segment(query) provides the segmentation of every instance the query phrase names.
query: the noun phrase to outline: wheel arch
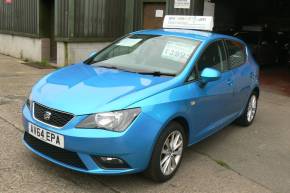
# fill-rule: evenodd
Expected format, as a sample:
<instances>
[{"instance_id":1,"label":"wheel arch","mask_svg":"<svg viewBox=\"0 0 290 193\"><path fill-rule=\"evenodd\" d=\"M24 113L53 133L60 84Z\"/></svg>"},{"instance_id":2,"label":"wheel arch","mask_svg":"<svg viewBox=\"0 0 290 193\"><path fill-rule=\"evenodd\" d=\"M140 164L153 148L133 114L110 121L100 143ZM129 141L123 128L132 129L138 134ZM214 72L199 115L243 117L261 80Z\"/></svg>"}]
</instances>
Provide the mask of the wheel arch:
<instances>
[{"instance_id":1,"label":"wheel arch","mask_svg":"<svg viewBox=\"0 0 290 193\"><path fill-rule=\"evenodd\" d=\"M165 128L171 123L173 122L177 122L183 126L186 137L186 142L187 146L190 140L190 128L189 124L187 120L184 116L179 115L171 118L166 122L158 135L157 140L163 131L164 133Z\"/></svg>"},{"instance_id":2,"label":"wheel arch","mask_svg":"<svg viewBox=\"0 0 290 193\"><path fill-rule=\"evenodd\" d=\"M185 132L186 138L186 144L188 144L189 140L190 133L188 121L183 117L180 116L175 118L170 122L176 122L180 123L183 127Z\"/></svg>"},{"instance_id":3,"label":"wheel arch","mask_svg":"<svg viewBox=\"0 0 290 193\"><path fill-rule=\"evenodd\" d=\"M260 89L257 85L253 90L252 93L256 93L258 98L259 98L260 94Z\"/></svg>"}]
</instances>

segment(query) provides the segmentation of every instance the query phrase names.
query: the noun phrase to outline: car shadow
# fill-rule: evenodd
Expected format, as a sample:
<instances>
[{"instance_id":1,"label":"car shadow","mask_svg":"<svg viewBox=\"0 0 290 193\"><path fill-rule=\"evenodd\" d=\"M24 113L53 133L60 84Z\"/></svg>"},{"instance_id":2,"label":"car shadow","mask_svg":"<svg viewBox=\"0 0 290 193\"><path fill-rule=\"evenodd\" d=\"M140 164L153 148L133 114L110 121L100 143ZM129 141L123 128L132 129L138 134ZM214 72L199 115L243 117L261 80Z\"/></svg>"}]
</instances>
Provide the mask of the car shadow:
<instances>
[{"instance_id":1,"label":"car shadow","mask_svg":"<svg viewBox=\"0 0 290 193\"><path fill-rule=\"evenodd\" d=\"M234 123L232 123L232 124L222 129L216 133L210 136L194 145L188 148L192 151L194 151L200 153L205 154L205 151L219 146L219 145L224 144L227 139L230 138L242 129L245 128L240 126L239 126Z\"/></svg>"}]
</instances>

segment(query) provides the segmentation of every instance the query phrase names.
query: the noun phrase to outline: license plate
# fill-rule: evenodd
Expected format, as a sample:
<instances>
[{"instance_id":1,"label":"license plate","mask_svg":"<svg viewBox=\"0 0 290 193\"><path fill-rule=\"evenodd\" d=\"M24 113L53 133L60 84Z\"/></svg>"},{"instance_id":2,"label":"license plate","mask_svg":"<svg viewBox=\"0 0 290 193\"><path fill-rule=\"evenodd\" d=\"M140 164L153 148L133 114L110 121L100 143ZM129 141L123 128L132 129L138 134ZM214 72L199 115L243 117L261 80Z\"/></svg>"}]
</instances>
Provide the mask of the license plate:
<instances>
[{"instance_id":1,"label":"license plate","mask_svg":"<svg viewBox=\"0 0 290 193\"><path fill-rule=\"evenodd\" d=\"M40 140L50 144L54 146L61 147L59 148L64 148L64 136L60 135L50 131L48 131L32 124L30 122L29 125L29 134L35 137Z\"/></svg>"}]
</instances>

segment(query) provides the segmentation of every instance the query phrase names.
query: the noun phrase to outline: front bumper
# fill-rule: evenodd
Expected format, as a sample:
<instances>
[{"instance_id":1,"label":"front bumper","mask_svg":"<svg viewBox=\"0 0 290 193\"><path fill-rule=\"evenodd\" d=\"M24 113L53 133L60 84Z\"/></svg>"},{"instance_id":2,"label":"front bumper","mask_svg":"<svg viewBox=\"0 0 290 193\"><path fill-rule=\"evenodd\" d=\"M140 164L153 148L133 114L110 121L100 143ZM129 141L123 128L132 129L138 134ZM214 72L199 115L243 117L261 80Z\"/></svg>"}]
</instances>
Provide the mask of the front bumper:
<instances>
[{"instance_id":1,"label":"front bumper","mask_svg":"<svg viewBox=\"0 0 290 193\"><path fill-rule=\"evenodd\" d=\"M26 136L23 141L27 148L39 156L61 166L81 172L95 174L124 174L141 172L145 170L149 163L156 138L162 125L151 117L143 113L140 114L129 128L125 132L120 133L97 129L78 129L73 127L85 117L81 116L78 116L61 129L54 128L40 122L32 118L31 113L25 104L23 111L23 123L25 130L28 131L28 122L42 128L64 136L64 149L57 148L53 146L52 148L52 152L59 151L58 156L66 157L63 159L59 159L46 151L41 151L28 140ZM97 156L108 157L114 157L122 160L129 166L124 169L112 169L114 168L105 169L93 159ZM76 164L72 164L72 159L76 159L79 159L80 165ZM71 159L69 155L75 155ZM26 132L25 135L30 135ZM79 167L83 165L84 167Z\"/></svg>"}]
</instances>

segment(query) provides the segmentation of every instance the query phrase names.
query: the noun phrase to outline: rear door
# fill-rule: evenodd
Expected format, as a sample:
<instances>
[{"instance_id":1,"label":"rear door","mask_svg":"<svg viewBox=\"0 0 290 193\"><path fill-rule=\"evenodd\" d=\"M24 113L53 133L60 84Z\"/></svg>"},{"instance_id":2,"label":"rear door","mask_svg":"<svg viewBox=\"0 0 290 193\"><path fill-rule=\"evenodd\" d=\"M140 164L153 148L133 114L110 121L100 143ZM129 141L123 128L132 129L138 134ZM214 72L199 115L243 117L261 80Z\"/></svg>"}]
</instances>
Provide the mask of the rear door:
<instances>
[{"instance_id":1,"label":"rear door","mask_svg":"<svg viewBox=\"0 0 290 193\"><path fill-rule=\"evenodd\" d=\"M235 112L241 112L243 109L249 97L251 90L251 82L254 75L254 74L250 73L253 72L249 63L246 50L245 45L237 41L231 40L226 40L228 59L233 76L234 90L234 96L235 102L233 103L233 107Z\"/></svg>"}]
</instances>

